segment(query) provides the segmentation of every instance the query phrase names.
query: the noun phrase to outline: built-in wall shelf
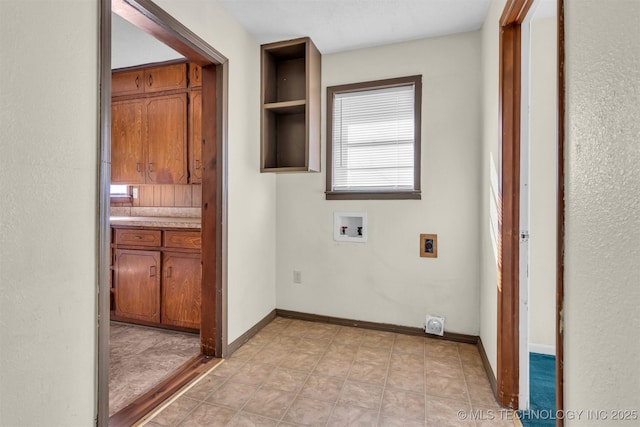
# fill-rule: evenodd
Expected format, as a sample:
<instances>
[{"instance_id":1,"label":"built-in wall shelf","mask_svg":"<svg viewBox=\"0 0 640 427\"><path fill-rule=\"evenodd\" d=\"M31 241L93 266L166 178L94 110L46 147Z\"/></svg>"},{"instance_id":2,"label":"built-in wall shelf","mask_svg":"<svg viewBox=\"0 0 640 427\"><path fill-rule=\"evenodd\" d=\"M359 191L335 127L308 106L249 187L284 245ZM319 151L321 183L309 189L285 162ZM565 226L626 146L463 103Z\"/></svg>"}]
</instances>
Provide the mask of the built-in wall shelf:
<instances>
[{"instance_id":1,"label":"built-in wall shelf","mask_svg":"<svg viewBox=\"0 0 640 427\"><path fill-rule=\"evenodd\" d=\"M309 37L261 45L261 172L303 172L320 170L320 54Z\"/></svg>"}]
</instances>

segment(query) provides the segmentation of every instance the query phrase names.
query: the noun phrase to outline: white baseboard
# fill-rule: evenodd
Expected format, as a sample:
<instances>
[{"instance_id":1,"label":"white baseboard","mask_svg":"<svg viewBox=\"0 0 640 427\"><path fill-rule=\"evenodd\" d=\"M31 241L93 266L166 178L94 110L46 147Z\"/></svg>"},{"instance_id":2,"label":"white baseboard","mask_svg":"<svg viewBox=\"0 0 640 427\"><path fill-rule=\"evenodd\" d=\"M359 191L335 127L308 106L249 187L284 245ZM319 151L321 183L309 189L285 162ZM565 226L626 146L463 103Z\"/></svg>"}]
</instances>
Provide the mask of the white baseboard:
<instances>
[{"instance_id":1,"label":"white baseboard","mask_svg":"<svg viewBox=\"0 0 640 427\"><path fill-rule=\"evenodd\" d=\"M529 346L529 351L532 353L537 353L551 355L555 355L556 353L556 349L555 345L536 344L530 343Z\"/></svg>"}]
</instances>

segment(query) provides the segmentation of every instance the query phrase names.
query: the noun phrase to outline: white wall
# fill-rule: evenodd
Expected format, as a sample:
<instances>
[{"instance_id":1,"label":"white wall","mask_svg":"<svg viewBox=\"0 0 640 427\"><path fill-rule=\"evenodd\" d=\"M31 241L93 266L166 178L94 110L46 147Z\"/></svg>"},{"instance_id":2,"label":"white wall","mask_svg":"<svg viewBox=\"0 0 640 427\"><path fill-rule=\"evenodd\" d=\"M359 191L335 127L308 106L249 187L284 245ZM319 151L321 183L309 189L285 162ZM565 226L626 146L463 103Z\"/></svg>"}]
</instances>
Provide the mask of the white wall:
<instances>
[{"instance_id":1,"label":"white wall","mask_svg":"<svg viewBox=\"0 0 640 427\"><path fill-rule=\"evenodd\" d=\"M228 342L232 342L275 308L275 284L276 198L275 175L259 173L260 137L259 99L260 81L260 47L256 42L218 2L157 0L160 6L229 59L229 63L228 184Z\"/></svg>"},{"instance_id":2,"label":"white wall","mask_svg":"<svg viewBox=\"0 0 640 427\"><path fill-rule=\"evenodd\" d=\"M489 10L482 29L482 68L483 82L482 105L482 144L480 156L481 167L480 216L480 269L481 273L480 298L480 335L494 374L496 374L497 354L497 251L498 215L499 152L499 115L499 22L506 0L492 0Z\"/></svg>"},{"instance_id":3,"label":"white wall","mask_svg":"<svg viewBox=\"0 0 640 427\"><path fill-rule=\"evenodd\" d=\"M98 138L97 110L98 72L98 3L76 0L63 2L4 0L0 2L0 50L2 59L0 69L0 216L0 426L93 426L96 410L96 289Z\"/></svg>"},{"instance_id":4,"label":"white wall","mask_svg":"<svg viewBox=\"0 0 640 427\"><path fill-rule=\"evenodd\" d=\"M180 54L155 38L139 29L113 12L112 15L112 59L111 68L115 69L132 66L183 58Z\"/></svg>"},{"instance_id":5,"label":"white wall","mask_svg":"<svg viewBox=\"0 0 640 427\"><path fill-rule=\"evenodd\" d=\"M567 409L602 410L636 410L640 409L640 297L640 123L640 17L640 1L610 1L590 0L566 0L566 133L566 224L564 324L565 330L565 404ZM613 421L609 412L609 420L568 420L567 425L608 425L637 424L637 421Z\"/></svg>"},{"instance_id":6,"label":"white wall","mask_svg":"<svg viewBox=\"0 0 640 427\"><path fill-rule=\"evenodd\" d=\"M425 314L445 315L447 331L475 335L479 334L478 274L478 230L480 130L480 33L472 32L453 36L423 40L327 55L322 57L323 121L322 173L312 174L280 174L277 181L277 308L354 319L424 328ZM422 74L423 81L422 128L422 200L345 201L325 200L326 86L411 75ZM333 241L333 211L365 211L368 215L368 243L346 243ZM438 259L419 258L419 233L438 233ZM302 284L293 284L293 270L302 271Z\"/></svg>"},{"instance_id":7,"label":"white wall","mask_svg":"<svg viewBox=\"0 0 640 427\"><path fill-rule=\"evenodd\" d=\"M555 346L556 240L557 187L557 19L553 17L538 19L534 18L531 22L530 140L530 207L529 318L529 341L533 346L532 351L552 351Z\"/></svg>"}]
</instances>

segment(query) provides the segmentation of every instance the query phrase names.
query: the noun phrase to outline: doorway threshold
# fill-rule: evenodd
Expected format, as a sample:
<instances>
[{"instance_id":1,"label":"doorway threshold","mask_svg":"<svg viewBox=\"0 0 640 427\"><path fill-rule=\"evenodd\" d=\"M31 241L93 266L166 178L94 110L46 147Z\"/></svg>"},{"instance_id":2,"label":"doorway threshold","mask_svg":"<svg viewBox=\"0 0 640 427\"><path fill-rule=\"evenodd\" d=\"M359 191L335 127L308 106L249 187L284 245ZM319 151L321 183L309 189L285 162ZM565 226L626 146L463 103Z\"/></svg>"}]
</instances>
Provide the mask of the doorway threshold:
<instances>
[{"instance_id":1,"label":"doorway threshold","mask_svg":"<svg viewBox=\"0 0 640 427\"><path fill-rule=\"evenodd\" d=\"M207 356L201 354L190 359L181 366L169 377L133 401L125 407L110 417L109 422L109 427L129 427L137 424L147 419L155 409L159 408L162 404L195 380L205 375L223 361L223 359Z\"/></svg>"}]
</instances>

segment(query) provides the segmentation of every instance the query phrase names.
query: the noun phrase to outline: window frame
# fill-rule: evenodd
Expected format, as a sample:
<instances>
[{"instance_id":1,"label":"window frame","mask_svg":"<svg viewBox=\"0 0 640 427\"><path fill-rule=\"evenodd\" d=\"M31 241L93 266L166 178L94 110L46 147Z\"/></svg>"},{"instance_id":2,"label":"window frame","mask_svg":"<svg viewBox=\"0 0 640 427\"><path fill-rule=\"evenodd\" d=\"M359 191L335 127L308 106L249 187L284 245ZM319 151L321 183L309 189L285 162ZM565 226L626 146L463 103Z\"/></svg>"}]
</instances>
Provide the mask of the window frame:
<instances>
[{"instance_id":1,"label":"window frame","mask_svg":"<svg viewBox=\"0 0 640 427\"><path fill-rule=\"evenodd\" d=\"M325 193L326 200L360 200L371 199L382 200L386 199L401 200L421 200L420 182L421 178L421 120L422 98L422 75L411 76L355 83L331 86L327 86L326 101L326 189ZM412 190L397 190L381 191L359 190L337 191L333 190L333 120L334 100L336 94L388 88L393 87L405 86L414 84L414 186Z\"/></svg>"}]
</instances>

